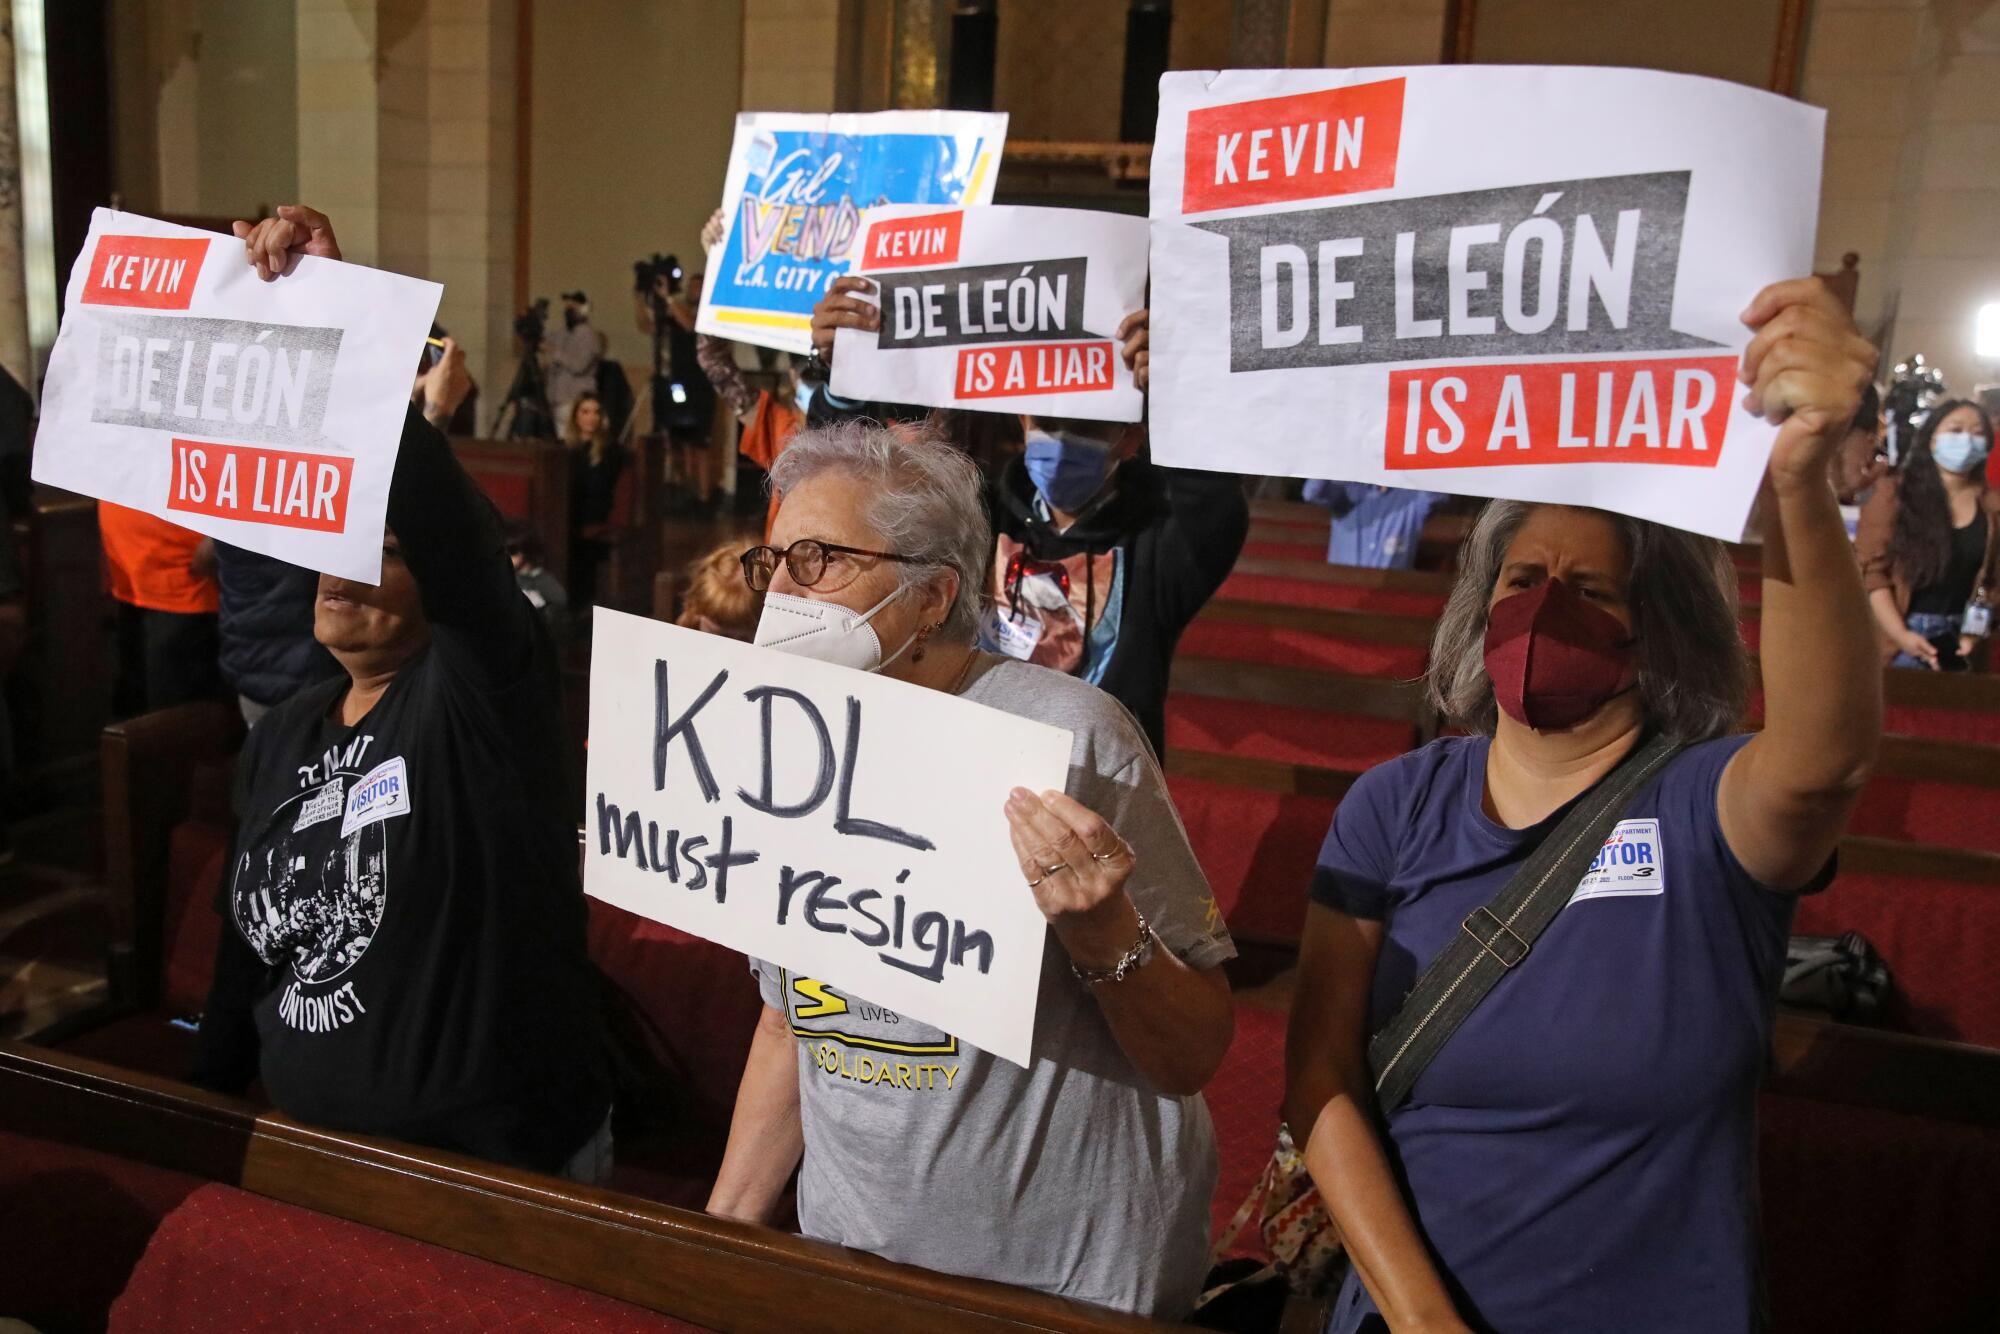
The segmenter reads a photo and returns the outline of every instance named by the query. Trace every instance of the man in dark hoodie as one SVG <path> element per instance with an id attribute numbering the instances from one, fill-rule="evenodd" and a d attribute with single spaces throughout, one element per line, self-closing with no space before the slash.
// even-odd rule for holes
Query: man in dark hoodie
<path id="1" fill-rule="evenodd" d="M 306 687 L 340 674 L 340 667 L 313 635 L 318 576 L 314 571 L 217 541 L 213 544 L 220 591 L 219 658 L 223 678 L 236 694 L 246 724 L 254 725 L 271 707 L 281 704 Z"/>
<path id="2" fill-rule="evenodd" d="M 980 646 L 1081 677 L 1110 693 L 1132 711 L 1158 754 L 1165 746 L 1164 704 L 1173 655 L 1181 633 L 1227 576 L 1247 537 L 1248 511 L 1240 479 L 1234 474 L 1163 467 L 1146 458 L 1142 425 L 1022 416 L 1026 450 L 1003 464 L 992 481 L 991 511 L 997 538 Z M 879 308 L 860 296 L 874 287 L 866 278 L 837 279 L 813 313 L 814 360 L 823 379 L 836 328 L 878 329 Z M 808 420 L 818 422 L 840 415 L 862 415 L 884 420 L 925 420 L 930 410 L 899 405 L 846 403 L 821 390 L 812 400 Z M 1142 392 L 1149 384 L 1149 316 L 1144 309 L 1127 316 L 1117 332 L 1124 358 Z"/>

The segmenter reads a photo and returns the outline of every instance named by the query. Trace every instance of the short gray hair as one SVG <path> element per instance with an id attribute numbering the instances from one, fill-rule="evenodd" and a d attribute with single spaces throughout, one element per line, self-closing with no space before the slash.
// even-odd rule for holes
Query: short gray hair
<path id="1" fill-rule="evenodd" d="M 1732 732 L 1743 715 L 1749 692 L 1748 662 L 1738 623 L 1737 575 L 1723 542 L 1619 514 L 1589 509 L 1618 528 L 1629 554 L 1628 603 L 1632 611 L 1638 690 L 1648 725 L 1687 744 Z M 1497 723 L 1497 704 L 1483 662 L 1488 605 L 1507 551 L 1526 519 L 1541 506 L 1529 502 L 1495 499 L 1483 509 L 1460 553 L 1460 571 L 1435 633 L 1427 678 L 1429 700 L 1449 721 L 1477 734 L 1491 735 Z"/>
<path id="2" fill-rule="evenodd" d="M 939 569 L 952 568 L 959 576 L 958 593 L 937 634 L 945 642 L 970 642 L 976 635 L 984 577 L 994 544 L 981 473 L 969 457 L 947 443 L 906 426 L 891 429 L 861 418 L 800 430 L 783 449 L 771 471 L 770 488 L 780 498 L 812 478 L 833 471 L 861 480 L 869 497 L 862 520 L 883 537 L 887 549 L 913 558 L 896 566 L 902 587 L 928 582 Z"/>

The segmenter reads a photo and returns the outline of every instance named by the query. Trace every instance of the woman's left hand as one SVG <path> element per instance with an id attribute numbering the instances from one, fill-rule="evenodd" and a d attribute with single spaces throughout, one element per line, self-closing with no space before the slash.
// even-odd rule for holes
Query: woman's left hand
<path id="1" fill-rule="evenodd" d="M 1042 911 L 1074 958 L 1084 966 L 1110 966 L 1129 945 L 1135 915 L 1124 888 L 1136 862 L 1132 850 L 1110 825 L 1098 815 L 1063 793 L 1050 791 L 1038 796 L 1024 788 L 1015 788 L 1006 805 L 1011 837 L 1021 871 Z"/>
<path id="2" fill-rule="evenodd" d="M 1878 359 L 1876 348 L 1860 335 L 1840 300 L 1817 277 L 1775 283 L 1760 291 L 1742 315 L 1743 322 L 1757 331 L 1741 358 L 1740 379 L 1750 387 L 1744 406 L 1782 426 L 1766 467 L 1772 483 L 1781 487 L 1800 484 L 1825 485 L 1832 456 L 1847 432 Z"/>

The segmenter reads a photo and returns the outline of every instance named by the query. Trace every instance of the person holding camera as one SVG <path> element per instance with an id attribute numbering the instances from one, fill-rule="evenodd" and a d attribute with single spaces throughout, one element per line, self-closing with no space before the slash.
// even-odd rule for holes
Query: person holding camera
<path id="1" fill-rule="evenodd" d="M 1951 399 L 1936 406 L 1921 425 L 1898 471 L 1879 480 L 1860 513 L 1856 543 L 1870 602 L 1890 667 L 1968 671 L 1972 654 L 1987 634 L 1991 600 L 2000 587 L 2000 493 L 1987 488 L 1983 467 L 1991 449 L 1993 426 L 1977 403 Z"/>
<path id="2" fill-rule="evenodd" d="M 703 279 L 702 274 L 686 275 L 675 255 L 657 255 L 635 263 L 635 319 L 639 330 L 654 339 L 655 372 L 652 387 L 652 409 L 655 428 L 668 436 L 673 474 L 683 481 L 697 509 L 709 505 L 714 489 L 710 442 L 716 397 L 699 363 L 695 327 Z"/>
<path id="3" fill-rule="evenodd" d="M 604 336 L 591 325 L 589 301 L 585 293 L 579 290 L 562 294 L 564 328 L 545 333 L 543 341 L 547 357 L 547 394 L 555 423 L 568 423 L 575 401 L 585 393 L 596 393 L 598 366 L 604 351 Z"/>

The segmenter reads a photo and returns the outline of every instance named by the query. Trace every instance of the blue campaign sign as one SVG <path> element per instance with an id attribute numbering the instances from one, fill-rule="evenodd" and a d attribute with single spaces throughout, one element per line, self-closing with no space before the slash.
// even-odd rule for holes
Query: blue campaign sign
<path id="1" fill-rule="evenodd" d="M 882 204 L 983 204 L 991 201 L 1007 120 L 1005 114 L 901 111 L 850 115 L 749 113 L 739 116 L 724 197 L 725 234 L 718 253 L 710 256 L 697 327 L 702 332 L 800 353 L 809 348 L 810 311 L 834 279 L 849 270 L 849 255 L 864 209 Z"/>

